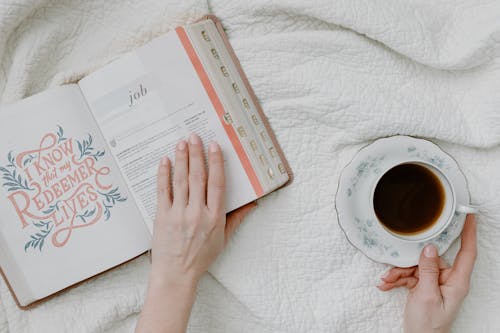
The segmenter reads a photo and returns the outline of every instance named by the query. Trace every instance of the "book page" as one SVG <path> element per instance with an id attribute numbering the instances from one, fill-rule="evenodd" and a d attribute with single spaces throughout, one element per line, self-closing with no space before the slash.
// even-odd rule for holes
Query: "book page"
<path id="1" fill-rule="evenodd" d="M 161 156 L 168 156 L 174 161 L 174 150 L 178 141 L 193 132 L 200 136 L 205 146 L 214 140 L 219 143 L 224 153 L 227 183 L 226 209 L 230 211 L 254 200 L 258 197 L 238 154 L 238 143 L 229 138 L 214 105 L 214 98 L 203 84 L 177 33 L 173 31 L 124 56 L 81 80 L 79 84 L 104 135 L 131 189 L 140 203 L 143 213 L 149 220 L 150 227 L 156 211 L 156 174 Z"/>
<path id="2" fill-rule="evenodd" d="M 0 249 L 0 264 L 22 306 L 30 303 L 126 261 L 148 250 L 150 245 L 150 235 L 120 173 L 77 85 L 71 85 L 57 88 L 29 98 L 2 110 L 0 114 Z"/>

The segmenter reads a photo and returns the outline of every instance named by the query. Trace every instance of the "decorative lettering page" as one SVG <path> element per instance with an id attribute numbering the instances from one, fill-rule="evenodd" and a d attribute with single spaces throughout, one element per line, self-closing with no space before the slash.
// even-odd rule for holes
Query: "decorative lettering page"
<path id="1" fill-rule="evenodd" d="M 43 251 L 45 246 L 64 247 L 70 240 L 72 234 L 82 228 L 87 228 L 110 219 L 115 206 L 128 200 L 123 195 L 119 187 L 111 184 L 110 167 L 101 161 L 106 154 L 106 149 L 99 150 L 95 147 L 93 135 L 89 133 L 84 138 L 65 137 L 64 128 L 58 125 L 57 131 L 46 133 L 32 149 L 17 153 L 10 151 L 6 157 L 5 164 L 0 167 L 4 188 L 9 193 L 7 197 L 18 215 L 22 229 L 33 230 L 24 246 L 25 251 L 36 249 Z"/>
<path id="2" fill-rule="evenodd" d="M 36 96 L 0 114 L 2 139 L 0 146 L 0 186 L 2 247 L 6 245 L 13 258 L 0 258 L 2 260 L 15 260 L 31 288 L 36 294 L 41 287 L 40 298 L 118 264 L 149 249 L 149 235 L 142 218 L 98 129 L 77 86 L 69 86 Z"/>

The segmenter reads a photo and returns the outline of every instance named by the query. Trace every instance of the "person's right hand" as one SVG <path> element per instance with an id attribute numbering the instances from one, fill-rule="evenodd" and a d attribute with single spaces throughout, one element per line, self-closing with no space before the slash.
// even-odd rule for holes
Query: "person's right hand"
<path id="1" fill-rule="evenodd" d="M 225 196 L 226 192 L 223 154 L 219 145 L 214 142 L 210 143 L 208 154 L 208 173 L 206 169 L 202 142 L 199 136 L 192 134 L 188 142 L 182 141 L 178 144 L 175 155 L 174 174 L 170 174 L 170 162 L 166 157 L 162 160 L 158 174 L 158 208 L 154 226 L 152 254 L 151 284 L 163 285 L 167 284 L 192 288 L 197 285 L 198 281 L 221 252 L 247 213 L 255 207 L 255 202 L 247 205 L 226 216 Z"/>
<path id="2" fill-rule="evenodd" d="M 242 207 L 226 216 L 226 207 L 225 202 L 226 192 L 223 154 L 219 145 L 214 142 L 210 144 L 208 154 L 208 175 L 205 166 L 202 142 L 198 135 L 190 135 L 189 143 L 182 141 L 177 145 L 175 156 L 174 172 L 172 177 L 169 158 L 163 158 L 160 164 L 158 175 L 158 208 L 154 226 L 152 246 L 152 266 L 146 300 L 137 325 L 136 332 L 185 332 L 195 297 L 197 282 L 221 252 L 245 216 L 256 204 L 252 203 Z"/>
<path id="3" fill-rule="evenodd" d="M 377 287 L 384 292 L 397 287 L 407 287 L 409 291 L 407 302 L 404 313 L 404 329 L 405 333 L 449 332 L 454 319 L 462 302 L 468 293 L 470 284 L 470 279 L 477 253 L 476 244 L 476 225 L 474 215 L 469 215 L 466 220 L 461 239 L 461 248 L 451 268 L 438 256 L 437 249 L 432 245 L 426 246 L 422 252 L 418 266 L 407 268 L 393 268 L 382 277 L 383 283 Z"/>

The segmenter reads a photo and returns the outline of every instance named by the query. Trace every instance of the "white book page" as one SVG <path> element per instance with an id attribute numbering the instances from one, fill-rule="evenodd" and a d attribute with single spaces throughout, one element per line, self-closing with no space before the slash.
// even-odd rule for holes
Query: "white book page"
<path id="1" fill-rule="evenodd" d="M 129 185 L 139 203 L 151 230 L 156 208 L 156 175 L 159 161 L 162 156 L 168 156 L 174 162 L 174 150 L 178 141 L 193 132 L 200 136 L 205 146 L 214 140 L 220 144 L 224 153 L 227 183 L 226 209 L 230 211 L 256 199 L 256 194 L 234 148 L 202 83 L 176 32 L 173 31 L 124 56 L 81 80 L 79 84 L 103 133 L 111 148 Z"/>
<path id="2" fill-rule="evenodd" d="M 27 99 L 0 111 L 0 203 L 0 263 L 21 305 L 26 305 L 119 264 L 148 250 L 150 243 L 150 235 L 119 171 L 77 85 L 71 85 L 53 89 Z"/>

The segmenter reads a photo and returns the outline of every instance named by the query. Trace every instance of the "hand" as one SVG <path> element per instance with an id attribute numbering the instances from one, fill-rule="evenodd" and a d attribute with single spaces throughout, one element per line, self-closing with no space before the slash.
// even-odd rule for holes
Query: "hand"
<path id="1" fill-rule="evenodd" d="M 135 332 L 185 332 L 195 295 L 196 284 L 220 253 L 247 213 L 257 205 L 253 203 L 245 206 L 225 217 L 225 189 L 224 162 L 220 147 L 215 142 L 210 145 L 208 155 L 208 177 L 205 168 L 202 144 L 199 136 L 191 135 L 188 143 L 182 141 L 177 145 L 172 183 L 170 171 L 170 162 L 166 157 L 161 161 L 158 174 L 158 208 L 154 226 L 152 252 L 152 268 L 146 301 Z"/>
<path id="2" fill-rule="evenodd" d="M 222 153 L 219 146 L 215 143 L 210 143 L 208 155 L 209 172 L 207 181 L 202 144 L 200 138 L 192 134 L 188 143 L 181 141 L 178 145 L 176 151 L 173 181 L 173 192 L 171 188 L 170 161 L 166 158 L 163 159 L 159 168 L 158 185 L 158 209 L 154 227 L 152 254 L 152 279 L 165 281 L 176 284 L 196 284 L 201 277 L 221 252 L 228 241 L 245 216 L 257 204 L 250 204 L 230 214 L 226 222 L 225 205 L 225 187 L 224 164 Z"/>
<path id="3" fill-rule="evenodd" d="M 392 268 L 382 278 L 383 283 L 377 287 L 384 292 L 397 287 L 405 287 L 409 289 L 407 302 L 404 313 L 404 331 L 408 333 L 419 332 L 449 332 L 453 321 L 463 300 L 469 292 L 470 279 L 477 253 L 476 244 L 476 225 L 474 216 L 468 215 L 462 232 L 461 247 L 454 262 L 453 267 L 449 267 L 438 255 L 437 250 L 433 245 L 426 246 L 421 254 L 418 267 L 404 268 Z"/>

